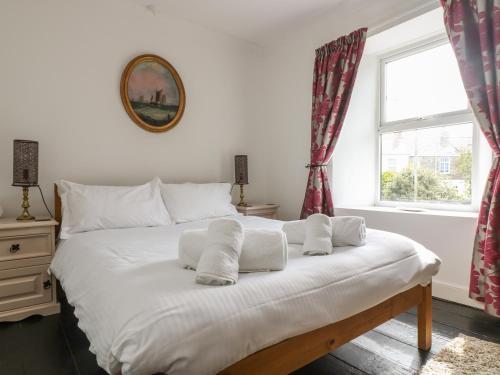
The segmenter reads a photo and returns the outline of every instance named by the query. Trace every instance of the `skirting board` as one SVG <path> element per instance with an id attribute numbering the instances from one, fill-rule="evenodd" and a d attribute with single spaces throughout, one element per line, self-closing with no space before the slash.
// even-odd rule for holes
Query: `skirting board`
<path id="1" fill-rule="evenodd" d="M 440 281 L 437 279 L 433 279 L 433 288 L 432 292 L 433 296 L 446 300 L 469 306 L 479 309 L 483 310 L 484 307 L 482 303 L 469 298 L 468 295 L 468 288 L 455 284 L 448 283 Z"/>

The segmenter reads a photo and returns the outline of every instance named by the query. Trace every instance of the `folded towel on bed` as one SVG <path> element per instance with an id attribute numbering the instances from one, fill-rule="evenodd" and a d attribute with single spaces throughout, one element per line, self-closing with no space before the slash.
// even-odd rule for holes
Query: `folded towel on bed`
<path id="1" fill-rule="evenodd" d="M 334 247 L 349 246 L 360 246 L 366 244 L 366 229 L 365 220 L 363 217 L 353 216 L 340 216 L 330 218 L 332 225 L 332 242 Z"/>
<path id="2" fill-rule="evenodd" d="M 282 229 L 286 233 L 287 242 L 290 244 L 303 244 L 306 236 L 306 229 L 305 220 L 295 220 L 293 221 L 288 221 L 283 224 Z"/>
<path id="3" fill-rule="evenodd" d="M 288 246 L 286 237 L 283 231 L 271 229 L 245 229 L 243 242 L 239 262 L 239 272 L 279 271 L 284 269 L 287 263 L 288 255 Z M 181 264 L 187 268 L 196 270 L 200 258 L 206 246 L 208 233 L 206 229 L 194 229 L 190 230 L 185 230 L 181 235 L 179 241 L 178 253 Z"/>
<path id="4" fill-rule="evenodd" d="M 330 218 L 332 226 L 332 243 L 334 247 L 341 246 L 359 246 L 365 244 L 366 228 L 364 217 L 352 216 L 339 216 Z M 292 244 L 303 244 L 306 236 L 306 220 L 288 221 L 284 223 L 282 229 L 285 232 L 288 242 Z"/>
<path id="5" fill-rule="evenodd" d="M 202 254 L 198 263 L 196 274 L 196 282 L 201 284 L 214 285 L 227 285 L 234 284 L 238 281 L 239 262 L 243 241 L 243 227 L 241 223 L 235 219 L 223 218 L 211 222 L 208 227 L 206 247 Z"/>
<path id="6" fill-rule="evenodd" d="M 332 239 L 332 225 L 329 217 L 322 214 L 314 214 L 305 219 L 305 231 L 306 233 L 303 248 L 303 255 L 327 255 L 331 254 L 333 250 Z"/>

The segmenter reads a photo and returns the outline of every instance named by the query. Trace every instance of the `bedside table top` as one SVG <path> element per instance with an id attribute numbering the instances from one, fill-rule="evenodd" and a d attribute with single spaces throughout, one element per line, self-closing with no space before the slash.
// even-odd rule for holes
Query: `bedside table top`
<path id="1" fill-rule="evenodd" d="M 241 212 L 244 211 L 246 212 L 251 211 L 255 211 L 269 209 L 275 209 L 279 208 L 279 204 L 249 204 L 249 206 L 236 206 L 237 210 Z"/>
<path id="2" fill-rule="evenodd" d="M 0 218 L 0 230 L 5 229 L 25 228 L 38 227 L 55 226 L 59 224 L 56 220 L 48 218 L 46 219 L 43 218 L 32 221 L 17 221 L 16 218 Z"/>

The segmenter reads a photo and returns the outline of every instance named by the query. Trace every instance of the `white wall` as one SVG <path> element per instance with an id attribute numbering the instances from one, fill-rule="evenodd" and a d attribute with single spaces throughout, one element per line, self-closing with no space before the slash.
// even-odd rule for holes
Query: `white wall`
<path id="1" fill-rule="evenodd" d="M 52 203 L 52 181 L 63 178 L 85 183 L 108 184 L 134 184 L 144 182 L 157 175 L 172 181 L 231 181 L 233 177 L 233 155 L 248 152 L 248 139 L 255 111 L 254 96 L 256 65 L 260 51 L 254 45 L 166 15 L 155 15 L 130 2 L 115 0 L 51 0 L 39 1 L 18 0 L 2 2 L 0 17 L 0 43 L 1 49 L 0 92 L 0 204 L 4 207 L 5 215 L 14 215 L 20 212 L 20 189 L 12 187 L 12 139 L 37 139 L 40 143 L 40 183 Z M 184 83 L 187 101 L 184 117 L 174 129 L 165 133 L 155 134 L 144 131 L 130 120 L 121 103 L 119 91 L 120 75 L 129 60 L 142 53 L 155 53 L 165 58 L 176 67 Z M 38 191 L 32 190 L 33 213 L 44 213 Z"/>
<path id="2" fill-rule="evenodd" d="M 367 205 L 372 204 L 375 193 L 377 145 L 375 141 L 377 128 L 368 124 L 374 125 L 377 117 L 378 89 L 377 81 L 372 78 L 377 77 L 378 61 L 375 55 L 366 54 L 359 65 L 356 81 L 356 87 L 353 91 L 349 107 L 357 110 L 348 111 L 343 128 L 332 157 L 330 172 L 332 189 L 334 198 L 334 206 L 348 205 Z"/>

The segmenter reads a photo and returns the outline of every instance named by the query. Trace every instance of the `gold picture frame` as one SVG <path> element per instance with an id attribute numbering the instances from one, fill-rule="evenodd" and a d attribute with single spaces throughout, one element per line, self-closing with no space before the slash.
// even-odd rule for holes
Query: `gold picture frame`
<path id="1" fill-rule="evenodd" d="M 150 54 L 146 54 L 135 57 L 128 63 L 121 76 L 120 91 L 122 102 L 130 118 L 139 126 L 145 130 L 152 132 L 166 132 L 178 124 L 183 115 L 185 107 L 185 93 L 182 81 L 175 68 L 166 60 L 156 55 Z"/>

